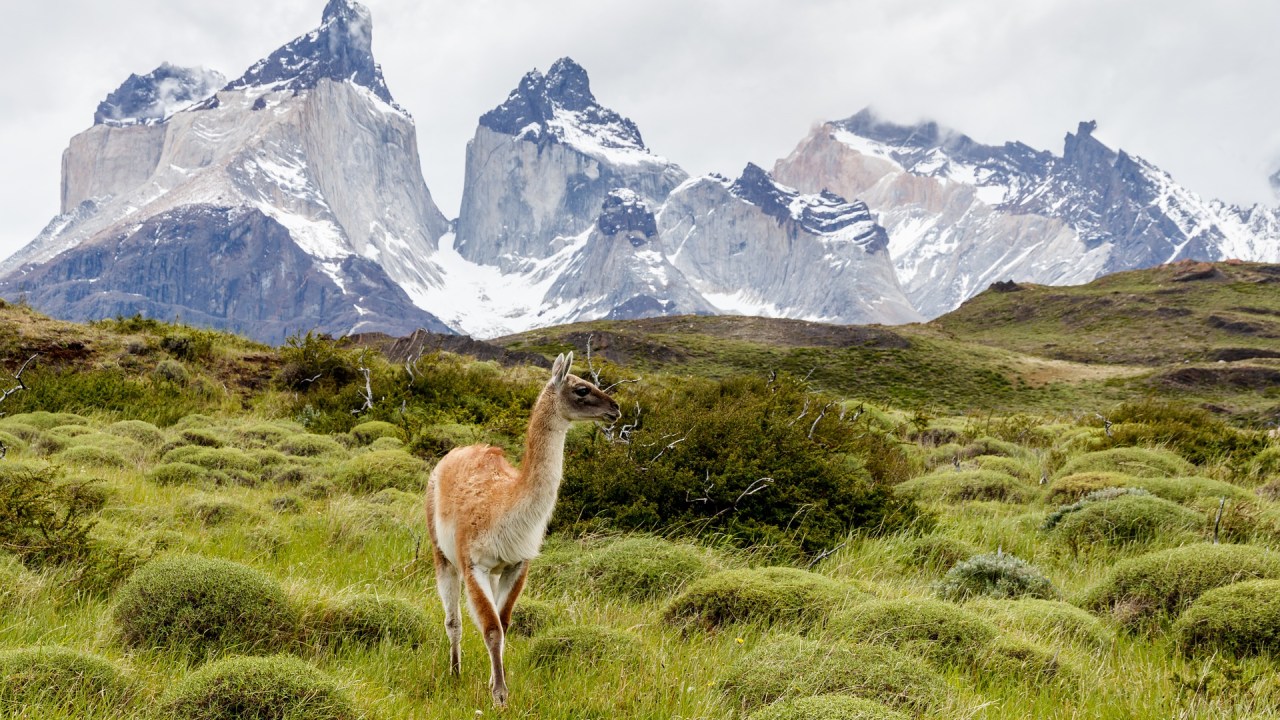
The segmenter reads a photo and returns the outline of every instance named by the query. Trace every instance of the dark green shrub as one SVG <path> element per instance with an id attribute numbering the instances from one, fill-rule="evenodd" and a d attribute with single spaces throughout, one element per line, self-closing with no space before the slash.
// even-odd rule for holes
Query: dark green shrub
<path id="1" fill-rule="evenodd" d="M 1057 599 L 1061 594 L 1045 576 L 1034 566 L 1012 555 L 1004 553 L 978 555 L 955 565 L 935 587 L 935 591 L 941 598 L 954 601 L 961 601 L 982 596 L 1002 598 L 1029 597 L 1047 599 Z"/>
<path id="2" fill-rule="evenodd" d="M 404 432 L 398 427 L 388 422 L 382 421 L 369 421 L 357 425 L 351 429 L 350 434 L 359 445 L 368 445 L 381 438 L 388 437 L 403 441 L 405 437 Z"/>
<path id="3" fill-rule="evenodd" d="M 1248 580 L 1280 578 L 1280 555 L 1256 546 L 1195 544 L 1147 554 L 1117 563 L 1101 582 L 1086 593 L 1080 604 L 1089 610 L 1112 613 L 1121 624 L 1133 628 L 1148 626 L 1168 617 L 1175 617 L 1208 590 Z"/>
<path id="4" fill-rule="evenodd" d="M 973 654 L 997 635 L 996 628 L 972 612 L 951 603 L 929 599 L 870 600 L 833 616 L 828 625 L 828 630 L 837 637 L 844 637 L 860 643 L 883 644 L 914 655 L 922 655 L 934 663 L 949 664 Z"/>
<path id="5" fill-rule="evenodd" d="M 1038 488 L 1005 473 L 988 470 L 955 471 L 948 468 L 901 483 L 895 489 L 895 493 L 902 497 L 924 502 L 962 502 L 974 500 L 990 500 L 1015 503 L 1030 502 L 1038 493 Z"/>
<path id="6" fill-rule="evenodd" d="M 1016 637 L 1002 636 L 979 650 L 974 657 L 975 670 L 980 683 L 1003 684 L 1011 678 L 1031 688 L 1038 688 L 1046 684 L 1056 682 L 1070 682 L 1078 679 L 1078 671 L 1058 652 L 1052 652 L 1038 645 Z"/>
<path id="7" fill-rule="evenodd" d="M 324 435 L 301 433 L 284 439 L 276 445 L 277 449 L 287 454 L 299 457 L 319 457 L 344 458 L 348 456 L 347 450 L 340 444 L 332 438 Z"/>
<path id="8" fill-rule="evenodd" d="M 1204 519 L 1200 514 L 1167 500 L 1149 495 L 1130 492 L 1086 503 L 1094 494 L 1082 500 L 1083 506 L 1062 516 L 1052 531 L 1055 537 L 1076 551 L 1096 545 L 1113 546 L 1150 542 L 1163 535 L 1171 539 L 1188 538 L 1203 524 Z M 1101 493 L 1115 492 L 1123 489 L 1097 491 Z"/>
<path id="9" fill-rule="evenodd" d="M 1265 432 L 1237 429 L 1203 408 L 1180 404 L 1148 400 L 1140 403 L 1125 403 L 1109 414 L 1108 418 L 1115 424 L 1112 429 L 1112 441 L 1118 445 L 1152 445 L 1170 448 L 1197 465 L 1220 461 L 1237 468 L 1268 445 Z"/>
<path id="10" fill-rule="evenodd" d="M 978 554 L 978 549 L 969 543 L 944 535 L 926 535 L 910 539 L 906 544 L 907 559 L 911 566 L 937 571 L 946 571 L 959 562 Z"/>
<path id="11" fill-rule="evenodd" d="M 1167 450 L 1133 447 L 1122 447 L 1083 454 L 1067 462 L 1057 473 L 1059 477 L 1086 472 L 1115 472 L 1141 477 L 1172 477 L 1193 475 L 1196 468 L 1176 453 Z"/>
<path id="12" fill-rule="evenodd" d="M 334 479 L 338 485 L 354 493 L 376 492 L 385 488 L 394 488 L 407 491 L 422 491 L 425 487 L 429 469 L 422 461 L 402 451 L 372 451 L 359 454 L 343 462 L 336 471 Z"/>
<path id="13" fill-rule="evenodd" d="M 124 711 L 138 692 L 136 684 L 104 658 L 62 647 L 41 646 L 0 651 L 0 709 L 13 708 L 19 711 L 18 717 L 39 717 L 23 713 L 22 708 L 61 709 L 74 712 L 86 710 L 105 710 Z"/>
<path id="14" fill-rule="evenodd" d="M 890 532 L 922 522 L 920 511 L 911 501 L 893 496 L 891 484 L 906 477 L 892 474 L 912 464 L 891 432 L 863 421 L 843 422 L 833 410 L 818 421 L 819 410 L 832 402 L 813 394 L 798 380 L 781 375 L 772 382 L 763 378 L 737 377 L 721 381 L 688 380 L 668 391 L 635 389 L 644 410 L 642 426 L 629 435 L 629 442 L 611 442 L 602 432 L 589 430 L 571 435 L 566 450 L 565 477 L 552 529 L 577 531 L 610 528 L 629 530 L 717 533 L 744 544 L 762 544 L 793 552 L 815 553 L 844 542 L 851 531 Z M 634 416 L 620 422 L 634 424 Z"/>
<path id="15" fill-rule="evenodd" d="M 1066 602 L 1033 598 L 1007 599 L 980 598 L 967 603 L 967 607 L 1007 629 L 1029 632 L 1054 644 L 1064 639 L 1097 649 L 1109 648 L 1115 638 L 1113 633 L 1099 618 Z"/>
<path id="16" fill-rule="evenodd" d="M 212 356 L 215 334 L 211 332 L 192 329 L 181 331 L 176 331 L 166 335 L 160 340 L 160 347 L 180 360 L 190 361 L 205 360 Z"/>
<path id="17" fill-rule="evenodd" d="M 637 536 L 617 540 L 575 557 L 569 572 L 572 584 L 580 589 L 637 601 L 676 594 L 689 582 L 706 576 L 721 569 L 722 565 L 714 554 L 707 549 L 652 537 Z"/>
<path id="18" fill-rule="evenodd" d="M 1174 632 L 1180 649 L 1186 654 L 1205 654 L 1225 652 L 1236 656 L 1257 655 L 1280 656 L 1280 580 L 1255 580 L 1233 584 L 1206 591 L 1185 610 L 1174 625 Z"/>
<path id="19" fill-rule="evenodd" d="M 136 648 L 164 648 L 199 655 L 218 650 L 257 652 L 277 649 L 295 636 L 298 615 L 290 605 L 277 582 L 257 570 L 230 561 L 196 556 L 175 556 L 154 561 L 139 569 L 119 591 L 113 617 L 125 645 Z"/>
<path id="20" fill-rule="evenodd" d="M 511 634 L 526 637 L 539 634 L 545 629 L 556 624 L 561 614 L 555 606 L 550 603 L 521 595 L 513 609 L 510 626 L 507 631 Z"/>
<path id="21" fill-rule="evenodd" d="M 792 637 L 780 637 L 765 641 L 730 666 L 720 685 L 732 704 L 745 712 L 785 699 L 824 694 L 841 694 L 865 698 L 920 713 L 926 713 L 944 703 L 950 692 L 946 682 L 921 661 L 886 647 L 874 645 L 833 645 Z"/>
<path id="22" fill-rule="evenodd" d="M 105 428 L 105 432 L 112 435 L 129 438 L 147 447 L 156 447 L 164 441 L 164 435 L 154 424 L 138 420 L 126 420 L 113 423 Z"/>
<path id="23" fill-rule="evenodd" d="M 157 363 L 154 372 L 155 377 L 159 380 L 176 384 L 177 385 L 186 385 L 189 380 L 189 374 L 185 366 L 180 361 L 166 358 Z"/>
<path id="24" fill-rule="evenodd" d="M 670 602 L 664 610 L 665 622 L 682 627 L 693 626 L 708 630 L 732 623 L 748 622 L 770 624 L 808 625 L 821 621 L 848 596 L 862 593 L 825 576 L 789 567 L 770 567 L 721 571 L 690 583 L 683 593 Z"/>
<path id="25" fill-rule="evenodd" d="M 354 720 L 362 716 L 334 681 L 311 665 L 295 657 L 279 655 L 266 657 L 232 657 L 206 665 L 182 679 L 161 701 L 161 708 L 169 716 L 186 720 L 242 720 L 248 718 L 263 720 Z"/>
<path id="26" fill-rule="evenodd" d="M 89 553 L 88 534 L 94 523 L 92 516 L 102 503 L 102 496 L 94 490 L 93 482 L 71 483 L 62 481 L 60 468 L 42 462 L 7 460 L 0 464 L 0 547 L 20 558 L 24 564 L 35 568 L 78 561 Z"/>
<path id="27" fill-rule="evenodd" d="M 325 602 L 303 615 L 302 624 L 307 635 L 317 641 L 330 644 L 355 643 L 373 646 L 384 640 L 416 647 L 427 639 L 431 626 L 428 616 L 422 609 L 401 599 L 374 595 L 358 595 Z"/>
<path id="28" fill-rule="evenodd" d="M 283 364 L 276 378 L 277 383 L 282 387 L 289 390 L 310 392 L 314 390 L 323 390 L 331 392 L 356 380 L 359 375 L 359 353 L 340 348 L 335 340 L 327 335 L 309 332 L 304 336 L 290 336 L 279 352 Z"/>
<path id="29" fill-rule="evenodd" d="M 196 485 L 213 480 L 209 470 L 201 466 L 183 462 L 171 462 L 158 465 L 146 474 L 147 479 L 158 485 Z"/>
<path id="30" fill-rule="evenodd" d="M 640 640 L 630 633 L 596 625 L 564 625 L 551 628 L 534 637 L 529 649 L 530 662 L 536 666 L 558 665 L 568 663 L 575 667 L 613 660 L 624 660 L 638 654 Z"/>
<path id="31" fill-rule="evenodd" d="M 877 702 L 847 695 L 831 694 L 785 700 L 765 707 L 751 714 L 748 720 L 908 720 L 908 716 Z"/>

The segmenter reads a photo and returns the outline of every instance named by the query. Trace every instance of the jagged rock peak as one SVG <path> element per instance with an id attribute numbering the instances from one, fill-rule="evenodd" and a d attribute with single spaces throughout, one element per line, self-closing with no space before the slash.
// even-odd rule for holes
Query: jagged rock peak
<path id="1" fill-rule="evenodd" d="M 564 57 L 554 62 L 545 75 L 535 69 L 525 75 L 503 103 L 480 117 L 480 125 L 494 131 L 528 140 L 547 139 L 573 145 L 586 144 L 608 149 L 646 150 L 638 127 L 629 119 L 599 104 L 592 93 L 586 70 L 570 58 Z"/>
<path id="2" fill-rule="evenodd" d="M 179 67 L 166 62 L 146 75 L 132 74 L 99 104 L 94 115 L 94 124 L 120 125 L 149 124 L 162 121 L 176 112 L 200 102 L 214 94 L 226 81 L 225 77 L 216 71 L 201 67 L 191 68 Z"/>
<path id="3" fill-rule="evenodd" d="M 1076 166 L 1114 164 L 1117 157 L 1116 153 L 1092 135 L 1097 128 L 1097 121 L 1081 121 L 1075 134 L 1069 133 L 1065 135 L 1063 158 L 1069 163 Z"/>
<path id="4" fill-rule="evenodd" d="M 729 192 L 740 199 L 757 206 L 766 214 L 780 221 L 792 219 L 807 231 L 817 234 L 832 234 L 859 223 L 868 223 L 874 226 L 874 219 L 865 203 L 858 201 L 849 201 L 826 190 L 816 194 L 803 194 L 794 189 L 776 182 L 769 173 L 753 163 L 748 163 L 740 177 L 729 185 Z"/>
<path id="5" fill-rule="evenodd" d="M 645 201 L 636 192 L 623 188 L 612 190 L 603 202 L 601 214 L 596 225 L 605 236 L 612 236 L 625 231 L 631 238 L 632 244 L 638 246 L 644 244 L 647 240 L 657 236 L 657 227 L 655 217 Z"/>
<path id="6" fill-rule="evenodd" d="M 329 0 L 324 9 L 321 24 L 318 28 L 289 42 L 249 68 L 243 76 L 227 85 L 227 89 L 258 86 L 274 86 L 279 89 L 302 90 L 314 88 L 320 79 L 351 82 L 369 89 L 385 102 L 394 105 L 380 68 L 372 55 L 372 15 L 366 7 L 352 0 Z"/>
<path id="7" fill-rule="evenodd" d="M 942 147 L 952 154 L 965 154 L 972 149 L 983 146 L 965 134 L 943 127 L 934 121 L 926 121 L 913 125 L 898 124 L 884 119 L 868 106 L 847 119 L 833 123 L 837 127 L 853 133 L 894 147 L 928 149 Z"/>

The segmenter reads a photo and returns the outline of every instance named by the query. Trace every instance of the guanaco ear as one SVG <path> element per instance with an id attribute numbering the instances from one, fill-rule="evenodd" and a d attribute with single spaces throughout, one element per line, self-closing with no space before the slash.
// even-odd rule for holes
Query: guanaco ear
<path id="1" fill-rule="evenodd" d="M 568 355 L 561 353 L 553 364 L 551 382 L 556 385 L 562 384 L 565 380 L 571 369 L 573 357 L 573 353 L 569 351 Z"/>

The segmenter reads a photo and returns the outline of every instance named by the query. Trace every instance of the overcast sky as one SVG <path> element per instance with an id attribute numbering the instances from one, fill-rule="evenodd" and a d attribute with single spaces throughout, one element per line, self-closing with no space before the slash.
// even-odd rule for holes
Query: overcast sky
<path id="1" fill-rule="evenodd" d="M 1238 203 L 1275 202 L 1265 178 L 1280 165 L 1280 63 L 1276 56 L 1280 3 L 1273 0 L 675 0 L 509 0 L 365 0 L 374 15 L 374 50 L 393 96 L 415 116 L 425 178 L 444 214 L 457 216 L 466 146 L 480 114 L 501 102 L 525 72 L 570 55 L 588 70 L 598 100 L 637 122 L 649 147 L 695 173 L 737 174 L 748 160 L 767 167 L 790 151 L 817 122 L 849 116 L 868 104 L 899 123 L 929 118 L 990 144 L 1016 140 L 1061 154 L 1062 137 L 1081 120 L 1097 119 L 1100 140 L 1152 160 L 1197 193 Z M 232 78 L 282 44 L 318 25 L 325 0 L 45 0 L 8 4 L 0 61 L 7 77 L 0 85 L 0 258 L 31 240 L 58 211 L 61 154 L 71 136 L 89 127 L 96 105 L 131 73 L 147 73 L 162 62 L 213 68 Z"/>

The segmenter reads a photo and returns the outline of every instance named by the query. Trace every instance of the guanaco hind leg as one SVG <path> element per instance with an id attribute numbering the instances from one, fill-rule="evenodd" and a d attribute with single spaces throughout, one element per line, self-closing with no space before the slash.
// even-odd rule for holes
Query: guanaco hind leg
<path id="1" fill-rule="evenodd" d="M 450 643 L 450 670 L 452 675 L 460 675 L 461 665 L 461 639 L 462 627 L 460 611 L 460 602 L 461 580 L 458 571 L 437 548 L 434 553 L 436 573 L 437 589 L 444 608 L 446 633 Z"/>
<path id="2" fill-rule="evenodd" d="M 506 704 L 508 696 L 503 663 L 503 655 L 505 636 L 493 595 L 494 590 L 489 572 L 472 564 L 463 574 L 464 585 L 467 593 L 469 608 L 476 623 L 480 629 L 490 656 L 491 670 L 490 687 L 495 704 L 501 706 Z"/>

